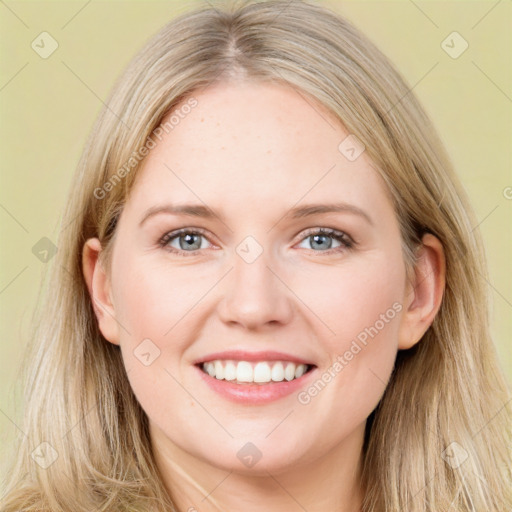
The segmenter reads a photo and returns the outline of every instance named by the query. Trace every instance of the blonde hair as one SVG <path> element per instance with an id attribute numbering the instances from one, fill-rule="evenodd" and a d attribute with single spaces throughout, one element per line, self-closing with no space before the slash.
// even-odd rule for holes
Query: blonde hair
<path id="1" fill-rule="evenodd" d="M 108 262 L 118 219 L 140 166 L 140 151 L 168 112 L 208 85 L 235 77 L 290 85 L 324 105 L 363 143 L 376 168 L 387 182 L 401 227 L 405 255 L 412 255 L 424 232 L 435 234 L 444 246 L 447 268 L 445 293 L 439 313 L 421 341 L 409 350 L 399 351 L 393 373 L 380 403 L 368 418 L 363 453 L 364 512 L 438 512 L 442 510 L 501 512 L 512 507 L 511 444 L 509 391 L 490 336 L 484 254 L 475 221 L 464 192 L 431 123 L 412 92 L 387 58 L 346 20 L 320 6 L 301 1 L 275 0 L 228 5 L 224 9 L 203 8 L 184 14 L 164 27 L 131 62 L 115 87 L 92 132 L 77 169 L 66 208 L 57 252 L 46 286 L 45 306 L 35 327 L 26 365 L 24 429 L 4 492 L 2 511 L 162 511 L 175 509 L 159 475 L 150 448 L 147 418 L 131 390 L 119 349 L 101 336 L 82 273 L 82 249 L 86 239 L 99 236 Z M 44 470 L 30 455 L 42 442 L 50 444 L 58 458 Z"/>

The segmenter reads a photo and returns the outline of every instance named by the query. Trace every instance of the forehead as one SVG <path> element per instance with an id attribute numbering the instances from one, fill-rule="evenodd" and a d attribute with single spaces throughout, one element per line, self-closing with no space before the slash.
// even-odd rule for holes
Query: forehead
<path id="1" fill-rule="evenodd" d="M 292 159 L 294 155 L 307 156 L 310 161 L 319 164 L 332 153 L 336 153 L 340 134 L 346 132 L 339 120 L 324 107 L 304 93 L 287 86 L 274 84 L 242 82 L 220 84 L 206 89 L 195 96 L 198 104 L 172 131 L 172 136 L 166 137 L 166 143 L 155 149 L 153 157 L 183 148 L 180 154 L 193 149 L 187 158 L 200 160 L 205 154 L 216 154 L 237 162 L 245 162 L 246 168 L 252 159 L 257 157 L 260 164 L 265 160 L 265 155 L 273 155 L 266 160 L 270 162 L 280 158 Z M 318 146 L 322 138 L 323 144 Z"/>
<path id="2" fill-rule="evenodd" d="M 339 120 L 323 106 L 304 93 L 286 85 L 259 83 L 236 82 L 217 84 L 193 95 L 198 104 L 193 108 L 180 110 L 179 104 L 164 120 L 162 125 L 173 116 L 172 128 L 161 132 L 139 171 L 132 195 L 135 201 L 146 205 L 165 200 L 178 200 L 185 202 L 227 203 L 244 208 L 260 203 L 294 205 L 303 198 L 309 201 L 362 201 L 365 195 L 375 201 L 385 194 L 383 183 L 364 152 L 355 160 L 348 159 L 339 146 L 351 135 Z"/>

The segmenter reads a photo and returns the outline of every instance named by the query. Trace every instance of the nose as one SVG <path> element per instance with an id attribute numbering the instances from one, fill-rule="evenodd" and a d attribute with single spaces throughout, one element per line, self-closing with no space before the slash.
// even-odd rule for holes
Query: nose
<path id="1" fill-rule="evenodd" d="M 257 260 L 249 264 L 236 254 L 234 256 L 234 268 L 226 280 L 224 294 L 218 306 L 219 315 L 223 322 L 230 324 L 238 324 L 247 329 L 256 330 L 272 324 L 285 324 L 290 321 L 293 313 L 293 294 L 285 284 L 285 280 L 278 273 L 275 268 L 270 268 L 263 252 Z"/>

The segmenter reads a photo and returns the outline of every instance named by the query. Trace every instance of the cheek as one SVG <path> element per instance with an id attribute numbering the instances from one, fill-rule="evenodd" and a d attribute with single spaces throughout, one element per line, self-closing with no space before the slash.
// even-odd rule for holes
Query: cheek
<path id="1" fill-rule="evenodd" d="M 148 415 L 153 418 L 159 418 L 168 410 L 161 405 L 165 403 L 167 407 L 183 410 L 185 405 L 190 398 L 178 383 L 183 381 L 180 363 L 183 354 L 194 332 L 194 311 L 192 307 L 200 298 L 199 290 L 194 292 L 193 287 L 198 288 L 197 282 L 179 278 L 180 272 L 171 272 L 151 262 L 128 258 L 118 265 L 117 278 L 114 282 L 116 310 L 116 317 L 120 325 L 120 344 L 125 367 L 133 392 Z"/>
<path id="2" fill-rule="evenodd" d="M 140 402 L 150 409 L 158 407 L 157 396 L 165 389 L 168 397 L 176 396 L 178 390 L 174 388 L 175 383 L 171 375 L 181 380 L 175 362 L 180 359 L 188 339 L 183 330 L 189 324 L 191 315 L 186 313 L 191 309 L 189 303 L 193 297 L 185 298 L 186 293 L 176 274 L 165 276 L 163 269 L 151 262 L 139 258 L 119 258 L 116 274 L 113 275 L 113 284 L 116 318 L 120 327 L 120 345 L 127 374 L 133 390 Z"/>
<path id="3" fill-rule="evenodd" d="M 384 391 L 396 359 L 405 277 L 402 261 L 377 254 L 375 258 L 366 259 L 364 264 L 356 263 L 349 269 L 340 270 L 336 280 L 331 278 L 328 291 L 322 297 L 318 296 L 312 303 L 324 309 L 314 310 L 334 332 L 323 336 L 323 350 L 330 359 L 324 364 L 317 381 L 299 397 L 299 402 L 305 405 L 311 404 L 320 415 L 326 410 L 334 423 L 339 426 L 354 420 L 363 421 L 377 405 Z M 343 404 L 338 408 L 332 408 L 333 403 Z M 350 421 L 346 411 L 350 411 Z"/>
<path id="4" fill-rule="evenodd" d="M 122 337 L 125 343 L 135 343 L 142 338 L 148 338 L 153 340 L 163 349 L 163 340 L 173 337 L 173 333 L 181 327 L 181 323 L 190 313 L 193 305 L 200 300 L 202 287 L 198 284 L 198 280 L 190 280 L 190 273 L 181 273 L 177 270 L 170 272 L 168 266 L 163 268 L 161 264 L 149 261 L 138 260 L 134 258 L 132 261 L 124 260 L 125 273 L 120 265 L 119 277 L 114 285 L 116 292 L 116 318 L 127 328 Z"/>
<path id="5" fill-rule="evenodd" d="M 396 333 L 398 321 L 396 313 L 401 304 L 405 282 L 405 270 L 401 259 L 394 259 L 383 253 L 376 253 L 365 258 L 355 258 L 344 266 L 321 268 L 314 276 L 310 275 L 307 281 L 301 278 L 296 281 L 294 289 L 322 322 L 326 328 L 324 338 L 329 346 L 329 353 L 337 353 L 345 348 L 346 343 L 376 324 L 379 331 L 386 331 L 386 335 Z M 380 319 L 384 315 L 385 329 Z"/>

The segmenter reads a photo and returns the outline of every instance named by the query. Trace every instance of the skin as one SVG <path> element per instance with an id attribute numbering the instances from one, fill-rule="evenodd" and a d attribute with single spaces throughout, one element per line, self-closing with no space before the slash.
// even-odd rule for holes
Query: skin
<path id="1" fill-rule="evenodd" d="M 398 222 L 384 184 L 365 152 L 352 163 L 337 148 L 349 133 L 329 112 L 286 86 L 240 82 L 220 83 L 195 94 L 199 104 L 147 155 L 120 219 L 112 255 L 111 273 L 106 273 L 98 258 L 102 248 L 97 238 L 86 241 L 83 254 L 84 272 L 101 330 L 107 341 L 119 345 L 133 391 L 150 419 L 151 442 L 162 478 L 180 511 L 262 510 L 358 512 L 364 493 L 360 485 L 361 453 L 366 420 L 381 399 L 398 351 L 417 344 L 439 310 L 444 284 L 443 246 L 431 234 L 424 237 L 412 283 L 406 279 Z M 300 404 L 295 393 L 265 405 L 234 404 L 205 386 L 191 363 L 212 352 L 232 349 L 284 351 L 316 363 L 319 376 L 332 365 L 362 330 L 374 324 L 395 303 L 402 308 L 309 404 Z M 324 213 L 293 220 L 284 216 L 294 206 L 342 201 L 366 211 L 372 222 L 351 212 Z M 184 257 L 157 244 L 163 235 L 181 228 L 202 228 L 206 233 Z M 160 213 L 139 224 L 148 208 L 168 203 L 193 203 L 207 206 L 224 218 L 205 218 Z M 328 236 L 316 245 L 307 231 L 324 227 L 344 232 L 356 242 L 350 249 Z M 259 258 L 248 264 L 235 249 L 249 235 L 264 249 Z M 135 357 L 134 350 L 147 337 L 161 352 L 148 367 Z M 237 452 L 250 441 L 263 455 L 250 469 L 237 458 Z M 175 249 L 187 250 L 177 237 L 168 243 Z"/>

